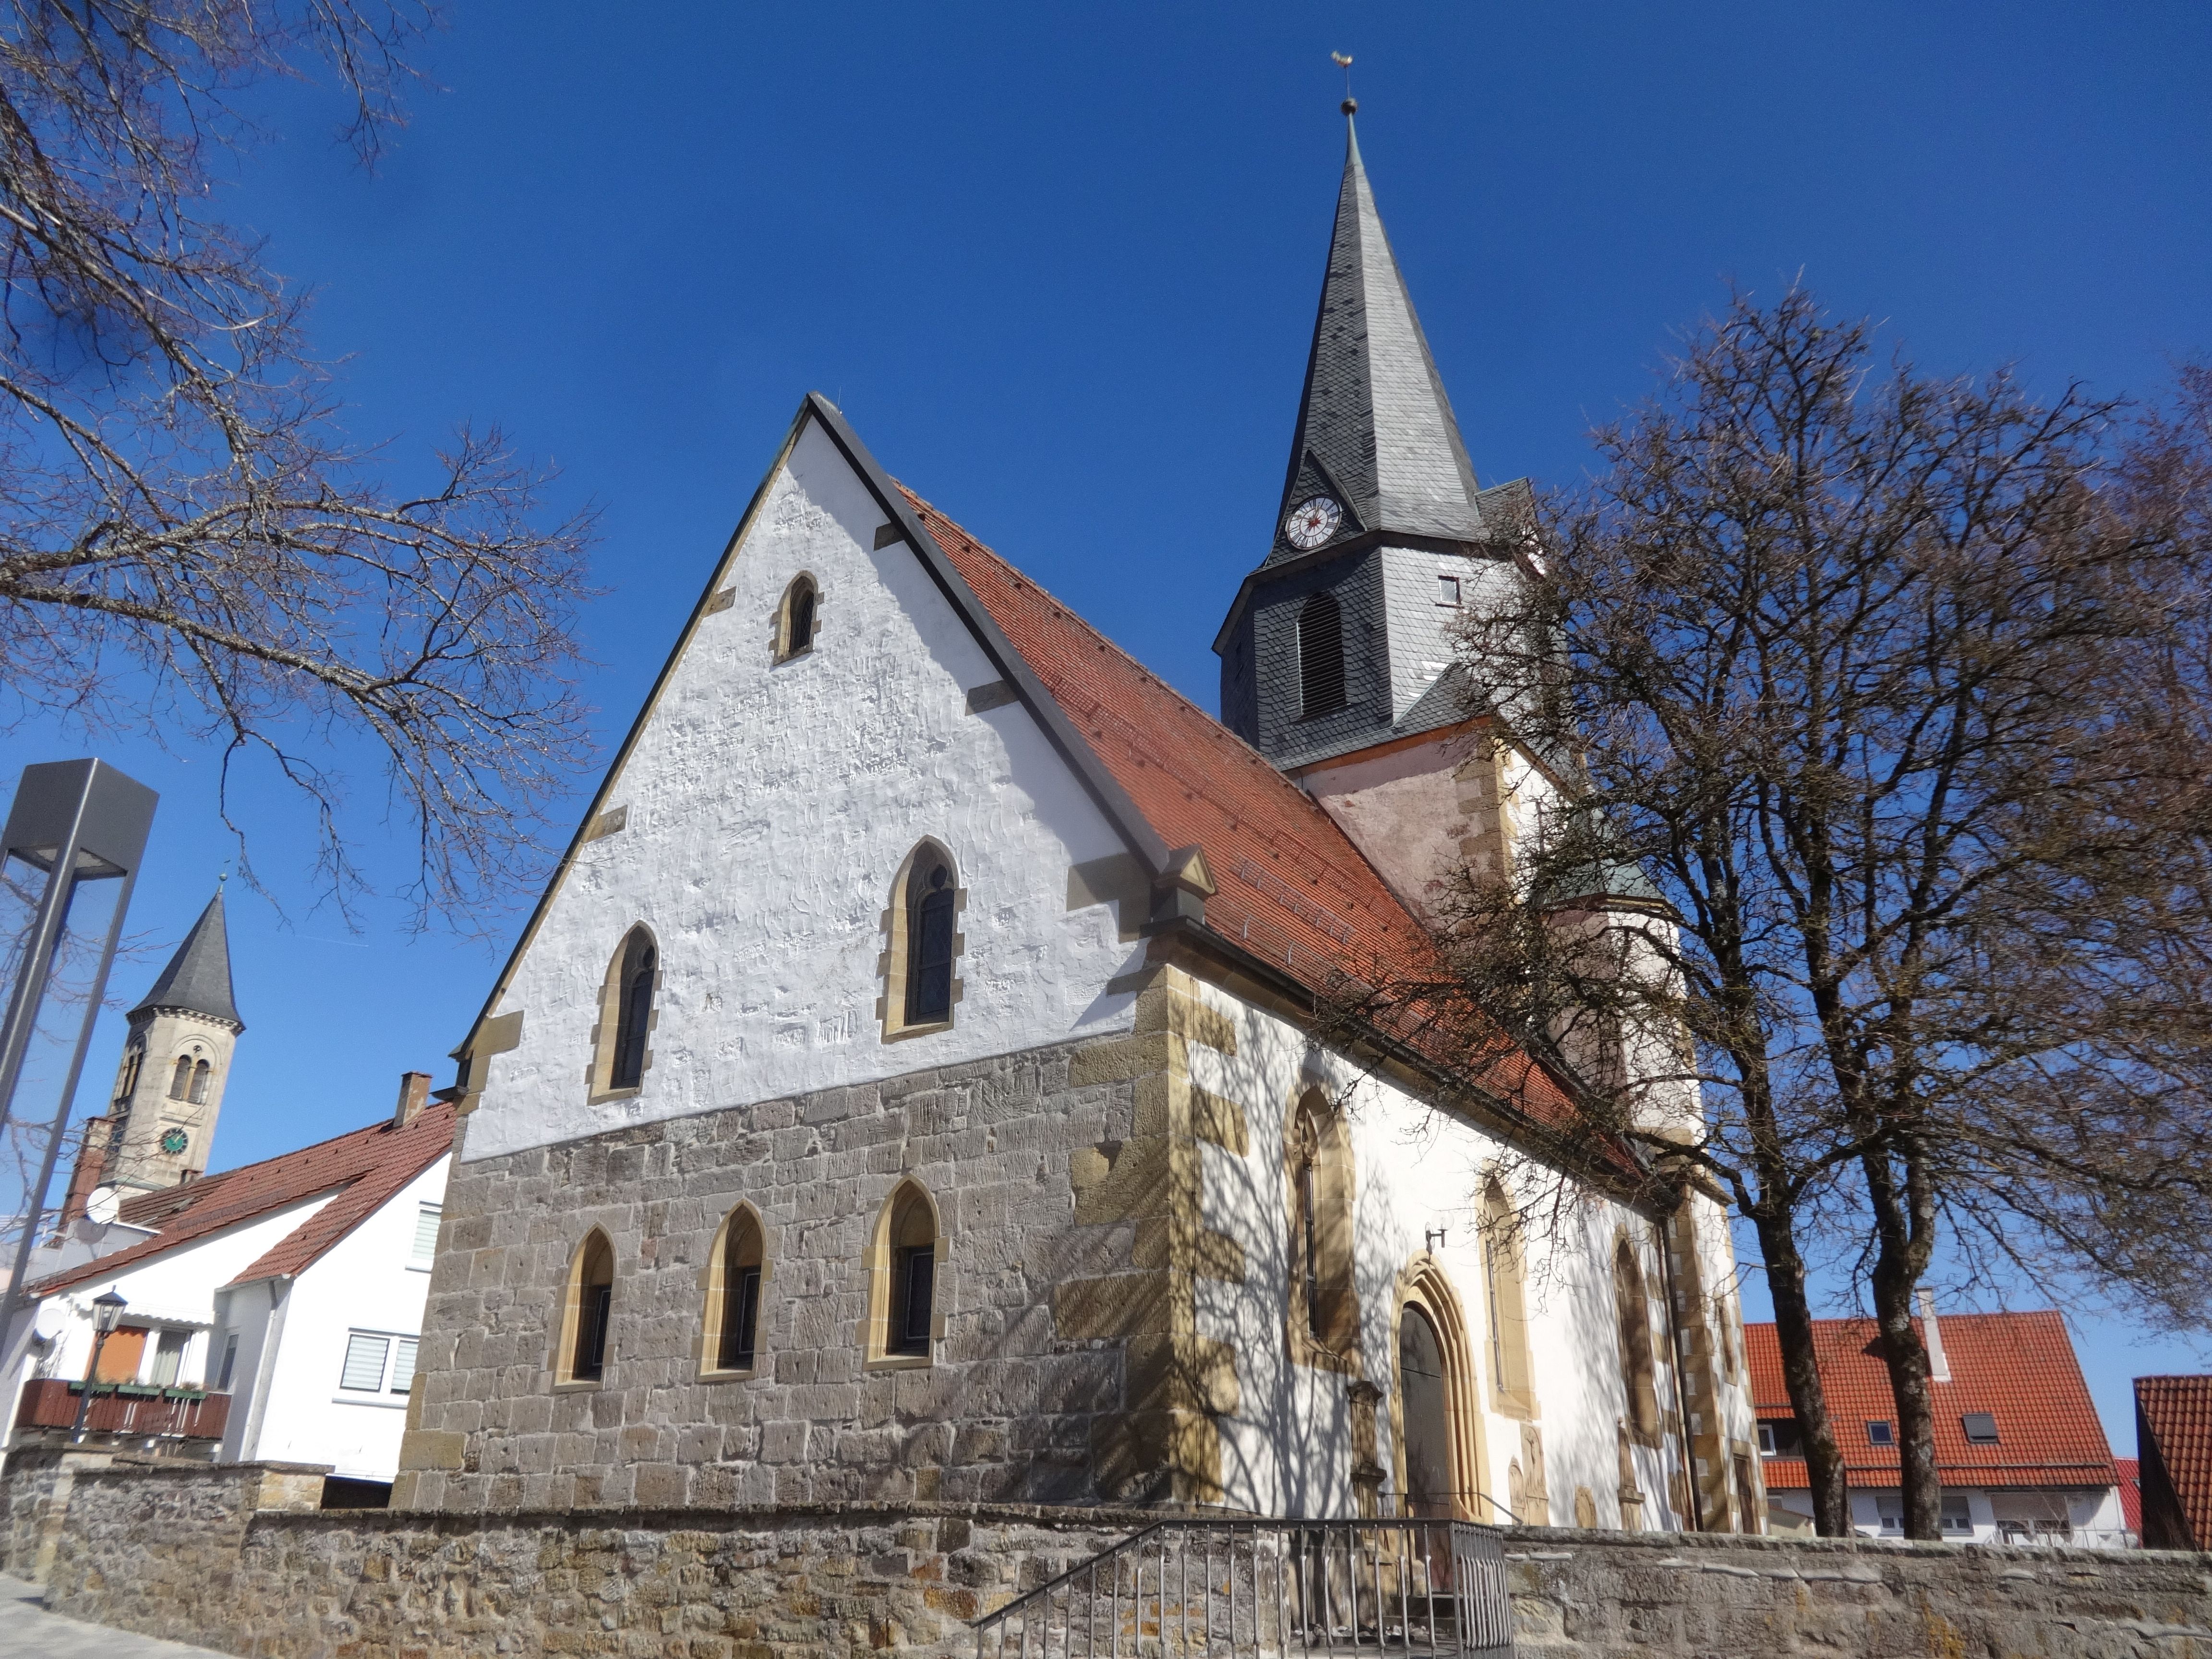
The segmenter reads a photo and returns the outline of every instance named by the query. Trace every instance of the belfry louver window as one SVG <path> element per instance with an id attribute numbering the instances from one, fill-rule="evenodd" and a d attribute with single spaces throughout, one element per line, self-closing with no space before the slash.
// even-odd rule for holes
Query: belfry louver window
<path id="1" fill-rule="evenodd" d="M 1311 596 L 1300 611 L 1297 632 L 1301 696 L 1301 717 L 1310 720 L 1346 708 L 1346 678 L 1340 608 L 1333 595 L 1322 593 Z"/>

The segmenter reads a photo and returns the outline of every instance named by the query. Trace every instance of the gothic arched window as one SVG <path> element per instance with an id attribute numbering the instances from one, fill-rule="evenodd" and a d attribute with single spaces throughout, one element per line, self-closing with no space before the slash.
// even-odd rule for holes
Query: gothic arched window
<path id="1" fill-rule="evenodd" d="M 590 1382 L 602 1380 L 608 1355 L 613 1282 L 613 1251 L 606 1235 L 596 1226 L 589 1231 L 573 1256 L 564 1299 L 560 1350 L 556 1361 L 556 1380 L 566 1382 Z"/>
<path id="2" fill-rule="evenodd" d="M 871 1360 L 927 1361 L 942 1325 L 940 1288 L 944 1240 L 934 1202 L 921 1183 L 908 1177 L 896 1187 L 879 1215 L 871 1251 Z"/>
<path id="3" fill-rule="evenodd" d="M 1625 1236 L 1616 1243 L 1613 1276 L 1622 1370 L 1630 1425 L 1637 1438 L 1647 1443 L 1656 1443 L 1661 1429 L 1650 1313 L 1644 1277 L 1629 1240 Z"/>
<path id="4" fill-rule="evenodd" d="M 133 1044 L 125 1050 L 113 1097 L 114 1102 L 118 1103 L 128 1101 L 134 1093 L 138 1081 L 143 1058 L 143 1049 Z"/>
<path id="5" fill-rule="evenodd" d="M 1286 1150 L 1291 1182 L 1290 1296 L 1293 1352 L 1304 1363 L 1334 1367 L 1354 1360 L 1359 1343 L 1359 1318 L 1352 1272 L 1352 1188 L 1349 1144 L 1341 1115 L 1322 1090 L 1309 1090 L 1292 1115 Z"/>
<path id="6" fill-rule="evenodd" d="M 177 1060 L 167 1093 L 170 1099 L 180 1102 L 188 1101 L 192 1074 L 193 1057 L 188 1054 L 181 1056 Z"/>
<path id="7" fill-rule="evenodd" d="M 602 989 L 593 1080 L 595 1095 L 636 1090 L 652 1060 L 649 1042 L 654 1019 L 654 1000 L 659 977 L 657 949 L 651 932 L 641 924 L 630 930 L 615 956 Z"/>
<path id="8" fill-rule="evenodd" d="M 1346 708 L 1346 674 L 1340 608 L 1334 595 L 1323 592 L 1310 597 L 1299 612 L 1297 630 L 1302 718 L 1311 720 Z"/>
<path id="9" fill-rule="evenodd" d="M 813 578 L 802 573 L 789 583 L 779 604 L 775 634 L 775 660 L 781 662 L 811 650 L 816 630 L 819 592 Z"/>
<path id="10" fill-rule="evenodd" d="M 726 1372 L 753 1370 L 757 1351 L 762 1292 L 764 1277 L 764 1239 L 759 1218 L 750 1205 L 739 1204 L 724 1223 L 714 1264 L 709 1298 L 711 1322 L 708 1352 L 712 1370 Z"/>
<path id="11" fill-rule="evenodd" d="M 917 862 L 908 882 L 908 945 L 906 1022 L 909 1024 L 941 1023 L 951 1017 L 953 946 L 957 893 L 950 862 L 940 857 Z"/>
<path id="12" fill-rule="evenodd" d="M 195 1104 L 206 1103 L 211 1073 L 210 1064 L 202 1058 L 194 1064 L 189 1089 L 189 1102 Z"/>
<path id="13" fill-rule="evenodd" d="M 1494 1405 L 1498 1411 L 1525 1419 L 1535 1415 L 1523 1285 L 1523 1264 L 1518 1218 L 1501 1184 L 1494 1179 L 1486 1188 L 1481 1207 L 1481 1245 L 1486 1309 L 1489 1328 L 1489 1357 Z"/>

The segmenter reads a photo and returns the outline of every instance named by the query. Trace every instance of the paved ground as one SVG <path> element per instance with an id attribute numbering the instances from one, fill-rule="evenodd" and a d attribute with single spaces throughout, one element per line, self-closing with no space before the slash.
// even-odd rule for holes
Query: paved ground
<path id="1" fill-rule="evenodd" d="M 224 1659 L 209 1650 L 131 1634 L 51 1614 L 39 1605 L 37 1587 L 0 1575 L 0 1659 Z"/>

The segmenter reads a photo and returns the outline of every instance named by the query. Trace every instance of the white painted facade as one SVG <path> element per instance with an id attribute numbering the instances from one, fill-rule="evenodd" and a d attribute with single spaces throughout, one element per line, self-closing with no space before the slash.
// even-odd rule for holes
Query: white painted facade
<path id="1" fill-rule="evenodd" d="M 2133 1548 L 2138 1541 L 2127 1528 L 2118 1487 L 1994 1488 L 1945 1486 L 1945 1541 L 2001 1545 L 2057 1545 L 2094 1548 Z M 1850 1494 L 1853 1527 L 1862 1537 L 1902 1540 L 1902 1494 L 1895 1488 L 1854 1488 Z M 1810 1537 L 1814 1532 L 1810 1492 L 1794 1488 L 1771 1493 L 1773 1509 L 1793 1518 L 1792 1532 Z"/>
<path id="2" fill-rule="evenodd" d="M 907 545 L 872 546 L 884 514 L 819 426 L 808 423 L 714 581 L 733 602 L 696 622 L 605 802 L 626 811 L 625 828 L 584 846 L 545 908 L 492 1015 L 524 1014 L 520 1047 L 492 1058 L 482 1104 L 468 1121 L 464 1157 L 485 1158 L 650 1121 L 860 1082 L 1129 1027 L 1134 997 L 1108 992 L 1107 982 L 1142 959 L 1142 944 L 1122 942 L 1112 908 L 1068 908 L 1069 866 L 1122 852 L 1120 838 L 1019 703 L 970 714 L 966 695 L 1000 675 Z M 886 1044 L 878 1026 L 885 910 L 900 865 L 925 834 L 953 854 L 962 890 L 957 1016 L 952 1029 Z M 635 1096 L 592 1105 L 585 1085 L 601 986 L 611 958 L 638 921 L 659 940 L 663 975 L 647 1071 Z M 781 663 L 771 661 L 770 623 L 787 585 L 805 572 L 820 587 L 817 648 Z"/>
<path id="3" fill-rule="evenodd" d="M 335 1192 L 272 1210 L 219 1233 L 197 1238 L 40 1300 L 7 1346 L 13 1362 L 3 1389 L 11 1425 L 22 1384 L 32 1377 L 82 1379 L 93 1361 L 93 1300 L 112 1291 L 125 1298 L 122 1326 L 149 1330 L 137 1380 L 149 1385 L 160 1380 L 163 1333 L 183 1346 L 170 1382 L 232 1395 L 226 1434 L 216 1454 L 222 1462 L 268 1460 L 328 1464 L 341 1476 L 384 1482 L 394 1478 L 406 1396 L 341 1387 L 350 1333 L 358 1330 L 413 1342 L 419 1335 L 432 1256 L 417 1249 L 420 1217 L 442 1200 L 448 1161 L 441 1157 L 295 1278 L 237 1279 L 334 1200 Z M 71 1231 L 79 1236 L 62 1261 L 39 1264 L 49 1272 L 143 1243 L 143 1229 L 79 1221 Z"/>

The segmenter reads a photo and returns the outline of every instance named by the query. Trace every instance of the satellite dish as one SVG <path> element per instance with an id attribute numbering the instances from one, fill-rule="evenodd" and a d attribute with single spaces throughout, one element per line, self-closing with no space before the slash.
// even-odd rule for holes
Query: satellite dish
<path id="1" fill-rule="evenodd" d="M 120 1194 L 115 1187 L 104 1185 L 94 1189 L 88 1197 L 86 1208 L 87 1216 L 95 1223 L 104 1225 L 114 1222 L 119 1213 Z"/>

